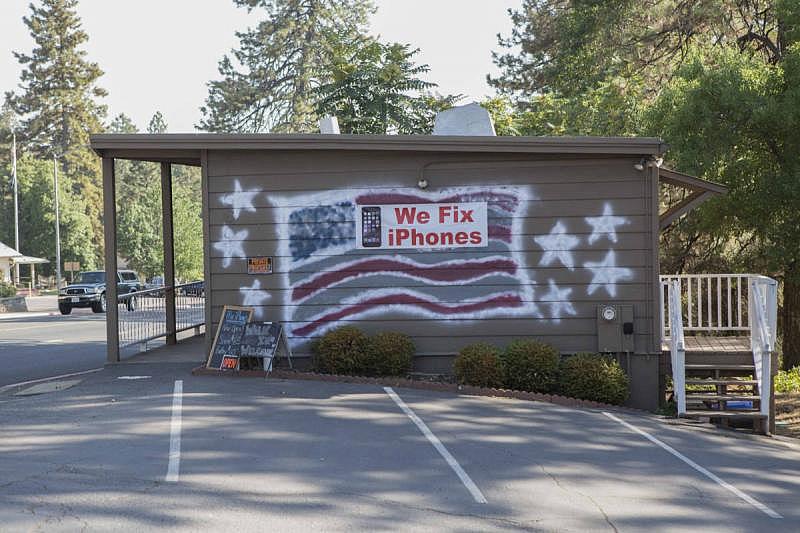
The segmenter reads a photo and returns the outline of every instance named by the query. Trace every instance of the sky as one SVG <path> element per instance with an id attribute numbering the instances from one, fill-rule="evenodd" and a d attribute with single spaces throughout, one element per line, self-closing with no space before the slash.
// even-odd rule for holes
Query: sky
<path id="1" fill-rule="evenodd" d="M 236 7 L 231 0 L 80 0 L 78 9 L 90 41 L 85 46 L 89 59 L 98 63 L 105 73 L 98 84 L 110 92 L 104 102 L 109 106 L 109 117 L 124 112 L 143 130 L 156 110 L 165 114 L 171 132 L 192 132 L 200 119 L 199 109 L 207 95 L 207 81 L 218 78 L 217 64 L 220 58 L 238 44 L 234 32 L 256 24 L 259 15 Z M 491 52 L 498 49 L 496 34 L 508 35 L 512 28 L 507 8 L 519 8 L 523 0 L 376 0 L 378 10 L 372 19 L 371 30 L 385 40 L 408 43 L 421 49 L 418 61 L 431 67 L 427 79 L 439 84 L 438 92 L 464 94 L 464 104 L 494 93 L 485 80 L 487 73 L 498 73 L 491 60 Z M 21 18 L 29 14 L 29 0 L 0 0 L 0 93 L 17 88 L 21 69 L 11 51 L 29 52 L 34 44 Z"/>

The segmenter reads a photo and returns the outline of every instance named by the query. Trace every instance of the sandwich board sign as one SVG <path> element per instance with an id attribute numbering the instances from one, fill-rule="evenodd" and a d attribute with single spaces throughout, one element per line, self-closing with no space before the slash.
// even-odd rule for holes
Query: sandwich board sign
<path id="1" fill-rule="evenodd" d="M 240 349 L 240 358 L 257 358 L 262 360 L 262 368 L 266 371 L 271 371 L 275 356 L 285 356 L 288 360 L 290 368 L 292 367 L 291 352 L 283 327 L 280 323 L 272 322 L 252 322 L 247 324 L 241 340 Z"/>
<path id="2" fill-rule="evenodd" d="M 247 324 L 250 320 L 253 312 L 253 308 L 230 306 L 225 306 L 223 310 L 207 363 L 207 368 L 226 370 L 233 370 L 238 368 L 242 339 Z"/>

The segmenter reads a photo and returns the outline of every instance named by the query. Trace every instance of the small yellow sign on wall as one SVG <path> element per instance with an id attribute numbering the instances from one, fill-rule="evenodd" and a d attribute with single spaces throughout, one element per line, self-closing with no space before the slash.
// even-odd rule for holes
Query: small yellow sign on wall
<path id="1" fill-rule="evenodd" d="M 273 271 L 272 261 L 272 257 L 249 257 L 248 260 L 248 274 L 271 274 Z"/>

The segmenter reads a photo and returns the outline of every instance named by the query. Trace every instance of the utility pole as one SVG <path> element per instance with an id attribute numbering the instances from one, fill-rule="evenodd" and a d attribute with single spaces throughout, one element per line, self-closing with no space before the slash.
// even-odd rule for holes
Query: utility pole
<path id="1" fill-rule="evenodd" d="M 60 292 L 61 286 L 61 264 L 60 241 L 60 236 L 59 197 L 58 179 L 57 166 L 57 157 L 54 150 L 53 155 L 53 165 L 54 187 L 55 211 L 55 224 L 56 246 L 56 287 Z"/>
<path id="2" fill-rule="evenodd" d="M 12 128 L 12 178 L 13 186 L 14 208 L 15 240 L 15 248 L 20 254 L 19 229 L 18 195 L 17 167 L 16 152 L 16 139 L 15 132 Z M 18 286 L 20 281 L 20 271 L 19 264 L 15 263 L 14 278 L 15 286 Z"/>

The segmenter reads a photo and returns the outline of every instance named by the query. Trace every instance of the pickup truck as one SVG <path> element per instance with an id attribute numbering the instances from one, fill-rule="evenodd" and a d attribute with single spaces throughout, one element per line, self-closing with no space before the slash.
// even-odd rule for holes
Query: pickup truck
<path id="1" fill-rule="evenodd" d="M 83 308 L 90 307 L 94 313 L 105 313 L 107 308 L 106 293 L 106 276 L 104 271 L 91 271 L 80 273 L 73 283 L 60 290 L 58 298 L 59 311 L 63 315 L 69 315 L 73 308 Z M 136 296 L 125 296 L 143 289 L 135 272 L 128 270 L 122 270 L 117 273 L 118 295 L 129 311 L 134 311 L 136 307 Z"/>

